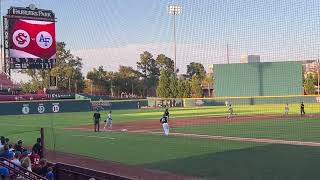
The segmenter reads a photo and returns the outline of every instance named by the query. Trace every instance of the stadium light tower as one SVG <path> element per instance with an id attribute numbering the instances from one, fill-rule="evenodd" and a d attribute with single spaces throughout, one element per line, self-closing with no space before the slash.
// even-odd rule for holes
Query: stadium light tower
<path id="1" fill-rule="evenodd" d="M 180 15 L 182 10 L 181 6 L 177 5 L 169 5 L 167 11 L 168 9 L 168 13 L 173 16 L 173 24 L 174 36 L 173 34 L 174 38 L 174 72 L 175 74 L 177 70 L 176 63 L 176 27 L 175 16 L 179 15 L 179 13 Z"/>

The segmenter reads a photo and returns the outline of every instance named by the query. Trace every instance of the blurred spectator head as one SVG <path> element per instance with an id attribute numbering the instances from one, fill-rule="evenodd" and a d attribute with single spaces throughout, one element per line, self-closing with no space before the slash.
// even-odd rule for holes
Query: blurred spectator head
<path id="1" fill-rule="evenodd" d="M 39 163 L 41 166 L 46 166 L 47 164 L 47 160 L 45 159 L 41 159 Z"/>
<path id="2" fill-rule="evenodd" d="M 14 158 L 19 159 L 21 155 L 21 154 L 19 151 L 15 152 L 14 157 Z"/>
<path id="3" fill-rule="evenodd" d="M 22 145 L 23 141 L 21 140 L 20 139 L 17 143 L 18 145 Z"/>
<path id="4" fill-rule="evenodd" d="M 5 138 L 2 136 L 1 135 L 0 141 L 3 146 L 5 143 Z"/>
<path id="5" fill-rule="evenodd" d="M 31 161 L 29 157 L 26 157 L 22 160 L 21 165 L 21 166 L 31 171 L 31 167 L 32 167 Z"/>
<path id="6" fill-rule="evenodd" d="M 9 145 L 5 144 L 4 147 L 4 151 L 8 151 L 9 149 Z"/>

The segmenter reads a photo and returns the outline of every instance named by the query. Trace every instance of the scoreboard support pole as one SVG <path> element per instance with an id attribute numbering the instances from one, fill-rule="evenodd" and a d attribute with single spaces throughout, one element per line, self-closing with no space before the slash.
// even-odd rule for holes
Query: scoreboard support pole
<path id="1" fill-rule="evenodd" d="M 8 40 L 9 32 L 9 25 L 8 18 L 5 16 L 3 16 L 3 45 L 4 49 L 3 53 L 4 55 L 3 57 L 4 71 L 9 77 L 11 80 L 11 71 L 10 67 L 9 50 L 9 44 Z"/>

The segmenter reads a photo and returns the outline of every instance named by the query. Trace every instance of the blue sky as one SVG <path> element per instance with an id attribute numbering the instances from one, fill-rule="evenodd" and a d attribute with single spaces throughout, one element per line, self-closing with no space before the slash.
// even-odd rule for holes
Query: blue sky
<path id="1" fill-rule="evenodd" d="M 235 63 L 240 61 L 241 54 L 260 54 L 262 61 L 300 60 L 318 58 L 320 54 L 320 3 L 316 0 L 301 1 L 295 0 L 243 0 L 239 1 L 223 0 L 99 0 L 2 0 L 2 15 L 9 6 L 26 6 L 32 2 L 40 8 L 53 10 L 58 18 L 56 26 L 57 40 L 66 42 L 73 53 L 84 59 L 84 73 L 100 64 L 109 70 L 116 70 L 120 64 L 134 66 L 139 57 L 139 54 L 146 50 L 152 52 L 155 56 L 161 52 L 173 58 L 172 33 L 172 18 L 167 13 L 166 7 L 170 4 L 178 4 L 182 6 L 182 14 L 177 17 L 177 65 L 184 73 L 188 62 L 195 61 L 203 63 L 206 68 L 209 64 L 220 63 L 226 63 L 226 45 L 229 44 L 230 61 Z"/>

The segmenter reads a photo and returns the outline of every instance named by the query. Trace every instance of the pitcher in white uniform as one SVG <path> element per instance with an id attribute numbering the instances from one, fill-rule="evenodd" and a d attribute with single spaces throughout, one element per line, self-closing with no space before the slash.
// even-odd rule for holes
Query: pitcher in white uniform
<path id="1" fill-rule="evenodd" d="M 164 113 L 162 118 L 160 119 L 160 123 L 162 123 L 164 133 L 167 137 L 169 134 L 169 123 L 168 125 L 169 117 L 169 112 L 167 108 Z"/>
<path id="2" fill-rule="evenodd" d="M 109 112 L 105 121 L 104 131 L 107 127 L 112 128 L 112 114 L 111 116 L 112 111 L 109 111 Z"/>

